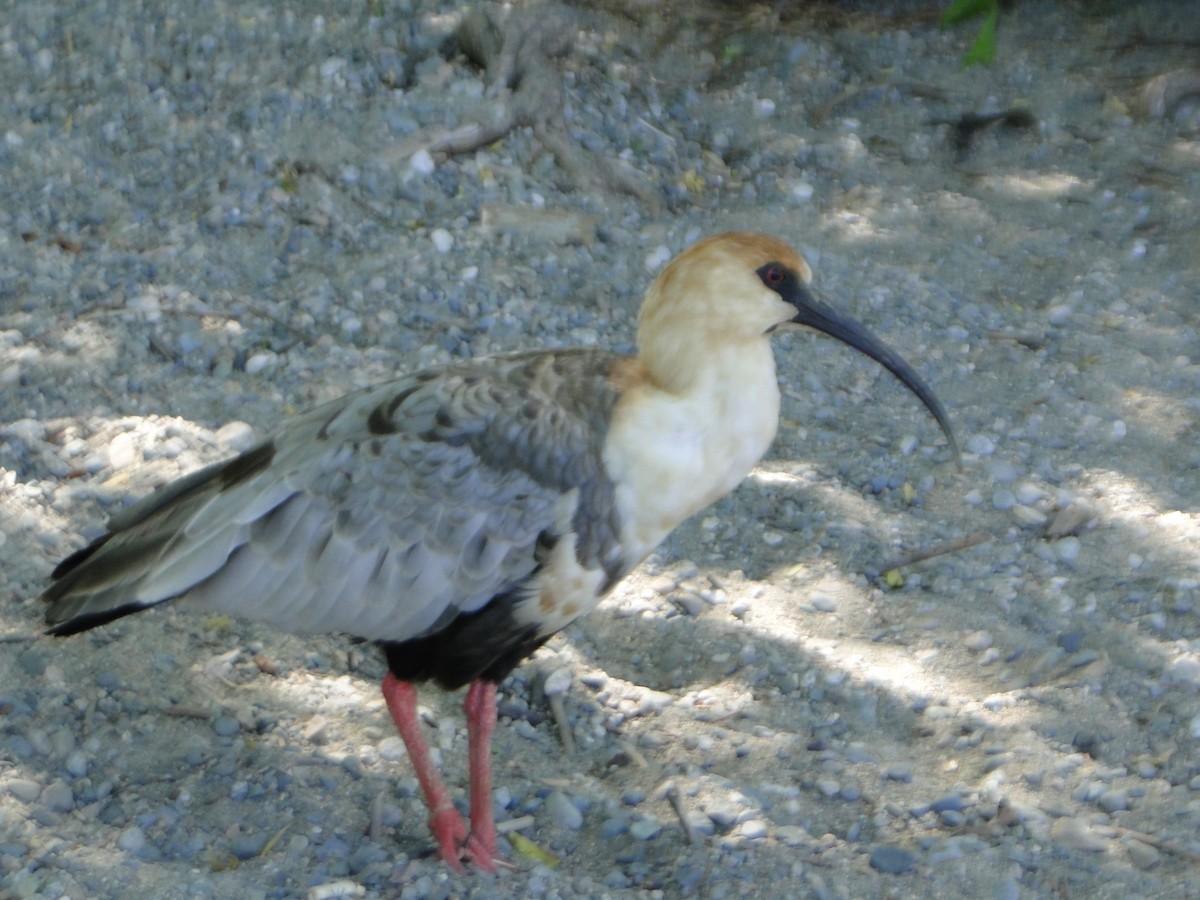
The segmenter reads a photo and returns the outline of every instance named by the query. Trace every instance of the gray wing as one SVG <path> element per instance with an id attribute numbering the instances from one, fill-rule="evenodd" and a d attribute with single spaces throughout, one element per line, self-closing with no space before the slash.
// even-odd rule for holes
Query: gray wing
<path id="1" fill-rule="evenodd" d="M 593 350 L 511 354 L 472 360 L 361 391 L 293 419 L 264 443 L 235 458 L 174 482 L 113 519 L 109 534 L 62 562 L 44 596 L 53 633 L 72 633 L 175 597 L 296 631 L 339 631 L 379 640 L 401 641 L 418 636 L 525 583 L 539 566 L 539 550 L 567 531 L 576 533 L 580 563 L 604 570 L 610 583 L 624 573 L 611 485 L 604 470 L 602 450 L 616 394 L 610 374 L 621 357 Z"/>

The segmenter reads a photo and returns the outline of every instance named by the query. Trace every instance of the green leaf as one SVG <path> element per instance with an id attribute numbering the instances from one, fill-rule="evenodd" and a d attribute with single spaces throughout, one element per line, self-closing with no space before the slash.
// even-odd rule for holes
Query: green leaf
<path id="1" fill-rule="evenodd" d="M 988 14 L 975 41 L 965 54 L 963 60 L 964 67 L 969 67 L 975 65 L 989 65 L 994 61 L 996 53 L 996 32 L 998 16 L 998 8 L 993 8 Z"/>
<path id="2" fill-rule="evenodd" d="M 995 14 L 998 10 L 998 0 L 953 0 L 949 7 L 944 11 L 939 21 L 940 26 L 944 28 L 975 17 L 986 14 Z"/>

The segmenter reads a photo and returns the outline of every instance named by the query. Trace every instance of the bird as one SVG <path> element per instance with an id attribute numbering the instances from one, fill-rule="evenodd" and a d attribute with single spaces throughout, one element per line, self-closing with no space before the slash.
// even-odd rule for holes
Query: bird
<path id="1" fill-rule="evenodd" d="M 379 645 L 387 664 L 381 690 L 420 782 L 439 856 L 456 871 L 468 863 L 487 872 L 504 865 L 493 818 L 490 755 L 498 683 L 546 640 L 592 608 L 651 553 L 677 525 L 734 489 L 767 452 L 777 432 L 781 400 L 771 335 L 784 326 L 807 326 L 857 349 L 890 370 L 932 413 L 956 459 L 959 451 L 945 408 L 916 370 L 864 326 L 813 293 L 809 264 L 780 238 L 756 232 L 726 232 L 701 239 L 668 263 L 650 284 L 640 310 L 634 355 L 593 348 L 535 349 L 469 358 L 407 374 L 298 414 L 243 453 L 171 482 L 112 517 L 105 534 L 57 564 L 43 596 L 48 634 L 68 636 L 171 600 L 191 608 L 249 618 L 292 632 L 341 633 Z M 466 687 L 469 825 L 455 807 L 423 737 L 415 686 L 430 681 L 447 691 Z"/>

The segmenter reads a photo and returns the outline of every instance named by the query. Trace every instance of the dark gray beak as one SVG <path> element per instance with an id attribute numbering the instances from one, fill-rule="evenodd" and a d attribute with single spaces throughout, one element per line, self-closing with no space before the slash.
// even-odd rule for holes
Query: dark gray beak
<path id="1" fill-rule="evenodd" d="M 807 287 L 797 283 L 780 294 L 797 308 L 797 313 L 792 322 L 813 328 L 839 340 L 878 362 L 894 375 L 917 396 L 936 420 L 947 439 L 957 464 L 961 467 L 961 456 L 944 407 L 927 384 L 908 363 L 859 322 L 818 299 Z"/>

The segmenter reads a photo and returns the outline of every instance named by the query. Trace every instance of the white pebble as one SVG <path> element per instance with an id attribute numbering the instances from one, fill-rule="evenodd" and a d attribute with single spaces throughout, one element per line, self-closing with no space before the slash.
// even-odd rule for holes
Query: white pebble
<path id="1" fill-rule="evenodd" d="M 767 823 L 761 819 L 755 818 L 751 818 L 743 822 L 740 829 L 743 837 L 750 840 L 757 840 L 767 837 L 769 830 Z"/>
<path id="2" fill-rule="evenodd" d="M 794 181 L 791 186 L 791 193 L 794 200 L 801 201 L 807 201 L 811 199 L 814 193 L 814 189 L 813 185 L 805 181 Z"/>
<path id="3" fill-rule="evenodd" d="M 570 687 L 572 680 L 572 674 L 570 668 L 564 666 L 556 669 L 547 676 L 544 682 L 543 689 L 546 696 L 551 697 L 565 694 Z"/>
<path id="4" fill-rule="evenodd" d="M 385 738 L 379 743 L 377 748 L 380 758 L 389 762 L 397 762 L 406 759 L 408 754 L 404 744 L 400 737 L 394 735 Z"/>
<path id="5" fill-rule="evenodd" d="M 132 437 L 129 433 L 124 432 L 115 436 L 108 446 L 108 463 L 115 471 L 128 467 L 136 461 L 137 453 Z"/>
<path id="6" fill-rule="evenodd" d="M 645 257 L 644 266 L 648 272 L 656 272 L 671 259 L 671 251 L 664 245 L 660 245 Z"/>
<path id="7" fill-rule="evenodd" d="M 275 367 L 278 363 L 279 359 L 278 355 L 269 350 L 263 350 L 255 353 L 246 360 L 245 367 L 245 372 L 249 375 L 256 375 Z"/>
<path id="8" fill-rule="evenodd" d="M 225 424 L 215 432 L 215 439 L 220 448 L 237 452 L 243 452 L 253 446 L 256 442 L 254 429 L 248 424 L 242 421 L 235 420 Z"/>
<path id="9" fill-rule="evenodd" d="M 432 231 L 430 236 L 436 250 L 440 253 L 447 253 L 452 249 L 454 242 L 453 237 L 448 230 L 441 228 L 437 228 Z"/>
<path id="10" fill-rule="evenodd" d="M 1169 675 L 1172 682 L 1181 684 L 1200 685 L 1200 658 L 1194 654 L 1187 654 L 1178 657 L 1172 661 L 1169 667 Z"/>
<path id="11" fill-rule="evenodd" d="M 410 159 L 409 165 L 411 170 L 417 174 L 422 175 L 430 175 L 435 169 L 435 163 L 430 153 L 426 149 L 421 149 L 414 153 Z"/>
<path id="12" fill-rule="evenodd" d="M 1055 552 L 1059 559 L 1066 563 L 1074 563 L 1078 558 L 1081 547 L 1080 539 L 1071 535 L 1056 542 L 1054 546 Z"/>
<path id="13" fill-rule="evenodd" d="M 762 536 L 762 539 L 765 544 L 770 547 L 775 547 L 780 545 L 784 540 L 784 535 L 775 531 L 765 531 Z"/>
<path id="14" fill-rule="evenodd" d="M 1047 320 L 1050 324 L 1059 325 L 1063 324 L 1068 321 L 1073 313 L 1073 308 L 1066 304 L 1058 304 L 1050 307 L 1047 311 Z"/>

